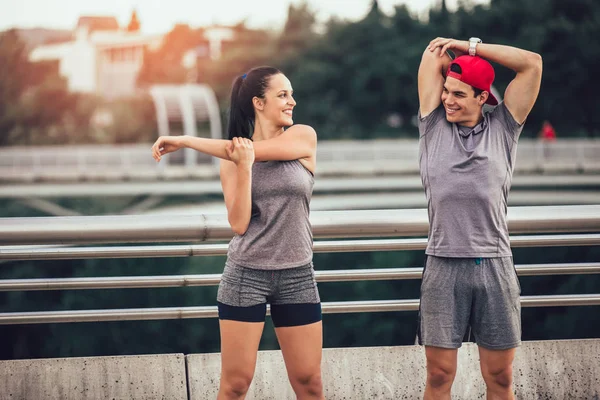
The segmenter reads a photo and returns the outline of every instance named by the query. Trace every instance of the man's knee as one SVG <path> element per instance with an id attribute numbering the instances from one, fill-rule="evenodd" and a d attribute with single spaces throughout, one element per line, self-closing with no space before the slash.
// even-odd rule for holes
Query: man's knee
<path id="1" fill-rule="evenodd" d="M 438 366 L 432 366 L 428 367 L 427 374 L 427 381 L 429 385 L 433 388 L 441 388 L 446 386 L 451 385 L 454 379 L 456 370 L 451 368 L 445 368 Z"/>
<path id="2" fill-rule="evenodd" d="M 483 372 L 483 377 L 485 381 L 488 386 L 493 386 L 505 389 L 511 388 L 513 382 L 512 365 L 504 367 L 489 368 Z"/>
<path id="3" fill-rule="evenodd" d="M 427 370 L 427 386 L 432 389 L 446 391 L 453 383 L 457 368 L 457 349 L 444 349 L 426 346 Z"/>
<path id="4" fill-rule="evenodd" d="M 315 372 L 311 373 L 307 373 L 297 374 L 290 378 L 294 386 L 301 390 L 305 393 L 313 395 L 320 395 L 322 392 L 322 380 L 320 372 Z"/>

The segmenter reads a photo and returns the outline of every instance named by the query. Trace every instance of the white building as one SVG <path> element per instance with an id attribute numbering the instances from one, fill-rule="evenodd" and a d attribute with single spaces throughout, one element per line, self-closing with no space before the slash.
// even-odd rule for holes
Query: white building
<path id="1" fill-rule="evenodd" d="M 58 61 L 60 74 L 67 79 L 69 91 L 92 93 L 111 98 L 135 94 L 137 75 L 143 64 L 144 48 L 157 49 L 161 44 L 163 35 L 147 35 L 139 33 L 139 24 L 134 12 L 128 29 L 121 29 L 114 17 L 81 17 L 74 31 L 74 40 L 70 42 L 39 46 L 31 52 L 29 58 L 31 62 L 46 61 Z"/>

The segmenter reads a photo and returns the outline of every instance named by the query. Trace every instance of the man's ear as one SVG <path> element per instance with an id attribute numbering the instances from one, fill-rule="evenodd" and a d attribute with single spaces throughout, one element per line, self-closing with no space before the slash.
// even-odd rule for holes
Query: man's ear
<path id="1" fill-rule="evenodd" d="M 484 105 L 489 97 L 489 92 L 485 91 L 484 91 L 480 94 L 479 99 L 479 105 Z"/>
<path id="2" fill-rule="evenodd" d="M 256 96 L 255 95 L 252 99 L 253 104 L 255 108 L 261 111 L 264 109 L 264 101 Z"/>

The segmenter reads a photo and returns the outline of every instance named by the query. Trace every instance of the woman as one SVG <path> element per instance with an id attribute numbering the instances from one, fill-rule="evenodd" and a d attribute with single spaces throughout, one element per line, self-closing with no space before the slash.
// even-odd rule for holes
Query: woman
<path id="1" fill-rule="evenodd" d="M 310 126 L 293 124 L 292 116 L 295 105 L 291 83 L 278 69 L 260 66 L 237 78 L 232 87 L 228 131 L 229 141 L 181 136 L 158 138 L 152 149 L 154 158 L 159 161 L 162 155 L 187 147 L 221 158 L 220 175 L 230 225 L 235 234 L 229 245 L 227 260 L 217 295 L 221 340 L 222 371 L 218 399 L 244 399 L 253 378 L 259 344 L 264 325 L 267 301 L 271 306 L 271 314 L 291 384 L 299 399 L 323 399 L 321 375 L 322 332 L 321 307 L 312 262 L 312 232 L 309 220 L 309 205 L 313 187 L 316 162 L 316 133 Z"/>

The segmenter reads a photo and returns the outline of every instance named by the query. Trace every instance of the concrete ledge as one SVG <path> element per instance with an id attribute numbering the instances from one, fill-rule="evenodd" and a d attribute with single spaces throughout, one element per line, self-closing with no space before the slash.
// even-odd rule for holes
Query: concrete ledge
<path id="1" fill-rule="evenodd" d="M 76 358 L 43 359 L 0 361 L 0 400 L 67 400 L 100 399 L 130 400 L 135 399 L 187 400 L 187 393 L 184 358 L 183 354 L 161 355 Z"/>
<path id="2" fill-rule="evenodd" d="M 424 349 L 417 346 L 363 348 L 325 349 L 323 357 L 323 379 L 325 387 L 325 396 L 328 400 L 345 399 L 422 399 L 426 374 Z M 577 399 L 600 400 L 600 340 L 562 341 L 526 342 L 518 349 L 514 366 L 515 390 L 518 399 Z M 289 384 L 281 353 L 277 351 L 260 352 L 254 379 L 247 400 L 296 399 Z M 191 400 L 216 398 L 220 371 L 220 354 L 203 354 L 186 356 L 189 371 L 188 382 Z M 459 353 L 457 376 L 453 388 L 453 399 L 470 399 L 485 398 L 485 385 L 480 374 L 478 350 L 474 344 L 464 344 Z"/>
<path id="3" fill-rule="evenodd" d="M 147 399 L 184 400 L 196 400 L 215 399 L 218 390 L 220 370 L 220 353 L 185 356 L 189 375 L 186 383 L 186 367 L 183 354 L 0 361 L 0 400 L 12 400 Z M 425 379 L 425 361 L 423 348 L 418 346 L 325 349 L 323 359 L 323 378 L 327 400 L 380 399 L 422 399 Z M 600 400 L 600 340 L 586 340 L 526 342 L 518 349 L 514 367 L 516 397 L 520 399 Z M 259 352 L 256 372 L 247 400 L 279 400 L 295 398 L 279 351 Z M 459 352 L 459 367 L 453 390 L 453 399 L 470 399 L 485 398 L 485 385 L 480 375 L 478 351 L 474 344 L 468 343 Z"/>

